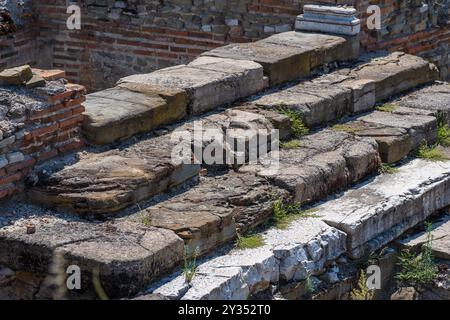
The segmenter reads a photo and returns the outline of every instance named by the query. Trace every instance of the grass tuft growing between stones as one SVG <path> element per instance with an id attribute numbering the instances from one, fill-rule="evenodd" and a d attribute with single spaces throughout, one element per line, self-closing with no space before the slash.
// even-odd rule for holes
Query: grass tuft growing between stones
<path id="1" fill-rule="evenodd" d="M 243 235 L 237 234 L 237 236 L 236 247 L 240 249 L 251 249 L 260 247 L 264 245 L 265 244 L 262 235 L 258 234 L 253 234 Z"/>
<path id="2" fill-rule="evenodd" d="M 399 172 L 399 169 L 389 164 L 385 163 L 383 163 L 378 170 L 378 173 L 381 174 L 394 174 Z"/>
<path id="3" fill-rule="evenodd" d="M 432 250 L 432 243 L 433 237 L 431 231 L 432 231 L 432 227 L 431 223 L 427 223 L 427 242 L 423 245 L 419 254 L 415 254 L 408 250 L 403 250 L 399 257 L 400 272 L 396 274 L 396 279 L 403 283 L 417 287 L 422 287 L 433 282 L 433 281 L 437 276 L 437 267 L 434 261 L 434 258 Z"/>
<path id="4" fill-rule="evenodd" d="M 438 138 L 437 143 L 445 147 L 446 147 L 450 146 L 450 128 L 448 124 L 446 122 L 445 115 L 444 117 L 443 113 L 438 113 L 437 117 L 438 127 Z"/>
<path id="5" fill-rule="evenodd" d="M 294 204 L 284 204 L 281 199 L 277 199 L 274 204 L 274 212 L 273 216 L 272 221 L 275 226 L 280 229 L 286 229 L 292 221 L 301 218 L 315 218 L 320 217 L 313 212 L 317 212 L 317 208 L 305 209 L 307 210 L 301 209 L 300 203 Z"/>
<path id="6" fill-rule="evenodd" d="M 141 216 L 141 221 L 145 227 L 149 227 L 151 226 L 151 222 L 152 222 L 150 217 L 146 214 L 145 214 Z"/>
<path id="7" fill-rule="evenodd" d="M 387 103 L 377 107 L 376 106 L 376 110 L 384 112 L 394 112 L 396 110 L 397 106 L 397 105 L 391 103 Z"/>
<path id="8" fill-rule="evenodd" d="M 336 124 L 331 127 L 332 130 L 344 132 L 353 134 L 360 130 L 360 128 L 359 127 L 354 125 L 340 124 Z"/>
<path id="9" fill-rule="evenodd" d="M 448 160 L 442 153 L 438 148 L 438 147 L 437 143 L 436 145 L 428 146 L 426 142 L 422 143 L 418 149 L 417 153 L 417 157 L 420 158 L 427 160 L 436 161 L 444 161 Z"/>
<path id="10" fill-rule="evenodd" d="M 279 113 L 280 113 L 286 116 L 290 119 L 292 124 L 291 125 L 292 134 L 293 134 L 295 138 L 299 138 L 307 134 L 309 131 L 308 127 L 305 125 L 300 114 L 297 112 L 288 108 L 285 104 L 280 104 L 277 109 Z"/>
<path id="11" fill-rule="evenodd" d="M 297 148 L 301 146 L 301 144 L 300 140 L 296 139 L 293 139 L 288 141 L 282 142 L 280 142 L 280 148 L 287 149 L 293 149 Z"/>
<path id="12" fill-rule="evenodd" d="M 350 292 L 350 296 L 351 300 L 373 300 L 374 295 L 374 291 L 370 289 L 367 285 L 367 281 L 365 272 L 361 269 L 360 274 L 360 275 L 357 286 Z"/>
<path id="13" fill-rule="evenodd" d="M 189 258 L 189 253 L 188 246 L 184 246 L 184 261 L 183 272 L 185 279 L 186 282 L 190 284 L 192 280 L 196 274 L 197 270 L 197 266 L 196 261 L 200 253 L 199 246 L 198 248 L 197 246 L 192 255 L 192 258 Z"/>

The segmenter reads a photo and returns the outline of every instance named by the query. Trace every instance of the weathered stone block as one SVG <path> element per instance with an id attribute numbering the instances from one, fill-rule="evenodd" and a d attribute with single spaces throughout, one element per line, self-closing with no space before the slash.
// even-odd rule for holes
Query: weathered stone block
<path id="1" fill-rule="evenodd" d="M 17 67 L 9 69 L 3 70 L 0 74 L 0 81 L 2 81 L 7 84 L 14 85 L 21 85 L 25 83 L 31 79 L 33 75 L 32 72 L 31 68 L 28 64 L 23 66 Z"/>
<path id="2" fill-rule="evenodd" d="M 215 109 L 220 106 L 233 102 L 241 97 L 239 89 L 239 81 L 243 74 L 201 69 L 191 66 L 180 65 L 159 70 L 149 74 L 135 75 L 124 78 L 119 81 L 119 84 L 127 82 L 181 89 L 186 91 L 188 95 L 189 107 L 189 111 L 194 114 L 198 114 Z"/>
<path id="3" fill-rule="evenodd" d="M 91 142 L 97 144 L 106 144 L 111 143 L 117 140 L 127 138 L 138 133 L 150 131 L 162 125 L 173 123 L 185 117 L 186 113 L 186 102 L 182 96 L 166 100 L 155 94 L 149 94 L 132 91 L 120 87 L 116 87 L 88 95 L 84 104 L 85 108 L 83 129 L 86 135 Z"/>

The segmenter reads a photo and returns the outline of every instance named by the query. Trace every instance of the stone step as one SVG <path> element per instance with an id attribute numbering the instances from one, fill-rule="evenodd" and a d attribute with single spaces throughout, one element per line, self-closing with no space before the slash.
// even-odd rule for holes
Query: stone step
<path id="1" fill-rule="evenodd" d="M 193 163 L 172 163 L 172 151 L 178 143 L 171 140 L 171 136 L 168 134 L 144 140 L 130 146 L 99 153 L 86 153 L 82 159 L 73 165 L 58 164 L 45 167 L 45 174 L 40 175 L 38 184 L 29 190 L 28 195 L 32 200 L 47 206 L 86 214 L 99 214 L 117 211 L 138 202 L 165 191 L 199 175 L 200 165 Z"/>
<path id="2" fill-rule="evenodd" d="M 85 104 L 86 114 L 84 130 L 91 143 L 98 144 L 108 144 L 141 132 L 150 131 L 160 126 L 181 120 L 187 115 L 198 115 L 228 104 L 261 91 L 270 84 L 274 85 L 309 75 L 311 69 L 330 62 L 347 60 L 357 58 L 359 51 L 359 40 L 355 37 L 347 38 L 336 36 L 295 32 L 285 32 L 248 45 L 257 48 L 249 51 L 243 49 L 247 56 L 233 54 L 220 56 L 214 50 L 198 58 L 188 64 L 161 69 L 148 74 L 131 75 L 118 81 L 119 88 L 110 89 L 89 95 Z M 261 62 L 260 56 L 272 62 Z M 133 98 L 127 90 L 136 93 Z M 228 50 L 228 46 L 216 50 Z M 268 75 L 269 79 L 264 76 L 263 72 Z"/>
<path id="3" fill-rule="evenodd" d="M 267 289 L 272 285 L 276 287 L 294 281 L 304 280 L 311 276 L 324 274 L 324 266 L 346 253 L 351 258 L 360 258 L 382 247 L 422 221 L 432 214 L 449 205 L 450 161 L 438 162 L 415 159 L 399 167 L 399 172 L 391 175 L 381 175 L 365 182 L 338 196 L 313 207 L 313 215 L 305 218 L 299 218 L 290 223 L 287 229 L 278 229 L 274 227 L 260 233 L 264 241 L 261 247 L 253 249 L 237 249 L 222 251 L 199 262 L 196 274 L 190 284 L 186 282 L 184 274 L 177 272 L 153 284 L 145 293 L 171 299 L 199 300 L 204 299 L 247 299 L 257 293 Z M 432 249 L 446 257 L 445 248 L 445 228 L 448 221 L 445 220 L 434 225 L 435 245 Z M 420 245 L 426 240 L 423 233 L 401 241 L 404 246 L 413 247 Z"/>
<path id="4" fill-rule="evenodd" d="M 279 163 L 275 166 L 268 167 L 261 164 L 249 164 L 241 167 L 238 171 L 253 173 L 270 181 L 274 184 L 290 191 L 293 195 L 295 202 L 308 203 L 324 197 L 364 178 L 377 170 L 381 162 L 378 154 L 377 145 L 374 139 L 355 136 L 350 133 L 327 129 L 318 132 L 301 138 L 295 146 L 288 148 L 282 148 L 278 151 L 270 152 L 272 159 L 279 159 Z"/>
<path id="5" fill-rule="evenodd" d="M 51 211 L 47 211 L 35 206 L 17 202 L 4 207 L 0 216 L 0 264 L 14 270 L 18 278 L 27 277 L 24 283 L 19 284 L 23 292 L 11 291 L 20 298 L 26 295 L 31 299 L 43 299 L 64 298 L 53 295 L 59 292 L 54 288 L 66 288 L 65 277 L 58 276 L 66 273 L 67 268 L 74 265 L 80 267 L 81 277 L 81 290 L 67 291 L 67 298 L 98 299 L 97 290 L 93 281 L 99 281 L 103 290 L 109 298 L 121 298 L 136 294 L 163 273 L 168 272 L 183 260 L 183 241 L 171 230 L 144 226 L 141 222 L 128 218 L 107 222 L 83 220 Z M 8 291 L 8 285 L 0 284 L 0 291 Z M 58 283 L 57 279 L 62 279 L 63 283 Z M 34 232 L 28 232 L 31 227 Z M 98 273 L 96 278 L 95 273 L 96 269 Z"/>
<path id="6" fill-rule="evenodd" d="M 201 57 L 196 59 L 187 65 L 182 65 L 161 69 L 151 73 L 147 74 L 134 75 L 123 78 L 117 83 L 120 85 L 130 83 L 144 85 L 151 88 L 156 87 L 171 88 L 185 91 L 188 97 L 188 112 L 191 114 L 201 114 L 260 91 L 267 85 L 263 75 L 263 70 L 260 64 L 247 60 L 238 60 L 207 57 Z"/>
<path id="7" fill-rule="evenodd" d="M 274 202 L 278 199 L 289 200 L 288 192 L 275 186 L 270 185 L 265 179 L 249 174 L 239 174 L 234 172 L 224 173 L 218 175 L 208 175 L 200 178 L 199 184 L 193 186 L 183 193 L 169 193 L 167 200 L 162 201 L 155 205 L 140 211 L 139 215 L 145 218 L 151 226 L 172 230 L 183 239 L 191 252 L 197 248 L 202 255 L 235 238 L 237 233 L 244 234 L 272 218 Z"/>
<path id="8" fill-rule="evenodd" d="M 378 142 L 378 151 L 383 162 L 388 163 L 393 163 L 401 160 L 407 156 L 411 151 L 415 150 L 423 143 L 431 144 L 436 143 L 438 127 L 436 117 L 432 116 L 413 113 L 408 113 L 406 109 L 403 114 L 399 114 L 392 112 L 375 111 L 368 114 L 358 117 L 354 120 L 335 125 L 333 130 L 348 132 L 361 137 L 372 137 Z"/>
<path id="9" fill-rule="evenodd" d="M 432 214 L 450 205 L 450 161 L 428 161 L 420 159 L 415 159 L 397 168 L 399 172 L 378 176 L 372 181 L 358 185 L 334 199 L 317 206 L 315 214 L 319 215 L 321 220 L 347 234 L 347 250 L 350 257 L 359 258 L 380 248 L 384 245 L 397 238 L 410 228 L 425 220 Z"/>
<path id="10" fill-rule="evenodd" d="M 83 132 L 90 142 L 96 144 L 108 144 L 120 139 L 125 139 L 137 133 L 150 131 L 164 125 L 171 124 L 184 118 L 187 113 L 187 97 L 184 91 L 177 89 L 159 89 L 157 94 L 154 90 L 147 90 L 141 85 L 134 85 L 130 84 L 101 91 L 87 95 L 87 99 L 84 105 L 86 110 L 84 114 Z"/>
<path id="11" fill-rule="evenodd" d="M 291 109 L 299 113 L 307 126 L 313 127 L 336 121 L 344 115 L 350 113 L 355 113 L 372 110 L 376 104 L 395 95 L 433 81 L 438 77 L 434 66 L 422 59 L 411 55 L 397 52 L 376 58 L 371 55 L 364 55 L 360 57 L 360 62 L 351 68 L 343 68 L 325 75 L 287 87 L 251 100 L 248 104 L 265 109 L 277 109 L 282 107 Z"/>
<path id="12" fill-rule="evenodd" d="M 239 60 L 252 60 L 262 65 L 264 69 L 264 73 L 269 79 L 271 87 L 282 83 L 310 75 L 312 69 L 330 62 L 337 61 L 345 61 L 356 59 L 359 54 L 359 37 L 346 37 L 316 33 L 298 32 L 285 32 L 268 37 L 265 39 L 250 43 L 244 43 L 232 44 L 211 50 L 202 54 L 204 56 L 209 56 Z"/>
<path id="13" fill-rule="evenodd" d="M 416 233 L 398 241 L 398 244 L 404 249 L 408 249 L 414 251 L 419 251 L 423 245 L 427 244 L 430 234 L 431 238 L 430 247 L 435 258 L 446 260 L 450 260 L 450 217 L 448 213 L 433 223 L 430 230 L 427 230 Z"/>
<path id="14" fill-rule="evenodd" d="M 240 300 L 247 299 L 251 296 L 281 282 L 298 281 L 319 273 L 327 262 L 335 259 L 345 252 L 345 234 L 340 231 L 318 220 L 317 219 L 299 219 L 291 223 L 287 229 L 280 229 L 272 228 L 261 234 L 265 245 L 254 249 L 233 249 L 227 253 L 200 262 L 191 283 L 187 283 L 183 274 L 177 273 L 156 283 L 149 288 L 147 292 L 169 299 L 198 300 Z"/>

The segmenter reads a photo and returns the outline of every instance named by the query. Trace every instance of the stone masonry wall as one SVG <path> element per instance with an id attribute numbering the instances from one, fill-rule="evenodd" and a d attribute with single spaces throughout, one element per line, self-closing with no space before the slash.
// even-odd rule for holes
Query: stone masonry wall
<path id="1" fill-rule="evenodd" d="M 28 89 L 24 86 L 0 85 L 0 199 L 4 198 L 23 188 L 23 181 L 31 171 L 34 165 L 55 156 L 78 148 L 83 145 L 80 128 L 83 117 L 84 108 L 82 104 L 85 100 L 85 90 L 83 86 L 66 83 L 61 71 L 48 72 L 34 71 L 42 74 L 48 79 L 45 86 L 33 89 Z"/>
<path id="2" fill-rule="evenodd" d="M 38 19 L 33 5 L 30 0 L 22 1 L 24 4 L 19 6 L 19 1 L 0 0 L 0 71 L 6 68 L 25 64 L 36 65 L 38 61 L 37 58 L 37 41 L 39 34 Z"/>
<path id="3" fill-rule="evenodd" d="M 296 16 L 301 13 L 303 4 L 349 4 L 357 8 L 363 21 L 361 40 L 363 49 L 370 50 L 386 49 L 391 51 L 400 50 L 419 55 L 432 61 L 440 67 L 442 78 L 448 78 L 449 60 L 450 26 L 448 22 L 449 5 L 447 0 L 223 0 L 130 0 L 126 1 L 106 0 L 69 1 L 65 0 L 34 0 L 39 20 L 39 30 L 38 53 L 40 58 L 36 65 L 48 68 L 52 67 L 64 69 L 69 80 L 86 85 L 90 91 L 113 86 L 117 79 L 130 74 L 151 72 L 157 69 L 190 61 L 200 53 L 230 42 L 246 42 L 265 37 L 275 33 L 291 30 Z M 371 3 L 381 6 L 382 30 L 367 30 L 365 25 L 366 9 Z M 78 3 L 82 10 L 82 30 L 67 30 L 66 21 L 69 15 L 66 11 L 68 4 Z M 5 58 L 0 58 L 0 66 L 14 64 L 14 60 L 5 62 Z M 426 11 L 423 3 L 429 4 Z"/>

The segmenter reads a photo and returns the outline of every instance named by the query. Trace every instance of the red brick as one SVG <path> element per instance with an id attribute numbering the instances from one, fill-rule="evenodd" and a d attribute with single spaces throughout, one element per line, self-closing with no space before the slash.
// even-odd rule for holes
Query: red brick
<path id="1" fill-rule="evenodd" d="M 60 121 L 59 123 L 59 127 L 63 129 L 71 126 L 82 122 L 84 118 L 82 114 L 78 114 L 78 115 L 72 117 L 65 120 Z"/>
<path id="2" fill-rule="evenodd" d="M 17 173 L 0 178 L 0 185 L 5 185 L 14 182 L 19 181 L 23 176 L 21 172 L 17 172 Z"/>
<path id="3" fill-rule="evenodd" d="M 36 162 L 36 160 L 32 158 L 28 159 L 19 163 L 13 164 L 6 167 L 6 172 L 9 174 L 11 174 L 28 167 L 33 167 Z"/>
<path id="4" fill-rule="evenodd" d="M 84 140 L 80 139 L 76 139 L 75 141 L 68 143 L 58 148 L 58 151 L 62 153 L 64 153 L 82 148 L 84 145 Z"/>
<path id="5" fill-rule="evenodd" d="M 47 133 L 53 132 L 57 130 L 58 128 L 58 124 L 54 124 L 49 126 L 38 128 L 32 131 L 31 133 L 33 137 L 34 138 L 38 137 Z"/>
<path id="6" fill-rule="evenodd" d="M 58 151 L 56 149 L 52 149 L 52 150 L 41 152 L 39 153 L 37 161 L 40 162 L 42 162 L 54 157 L 58 155 Z"/>

